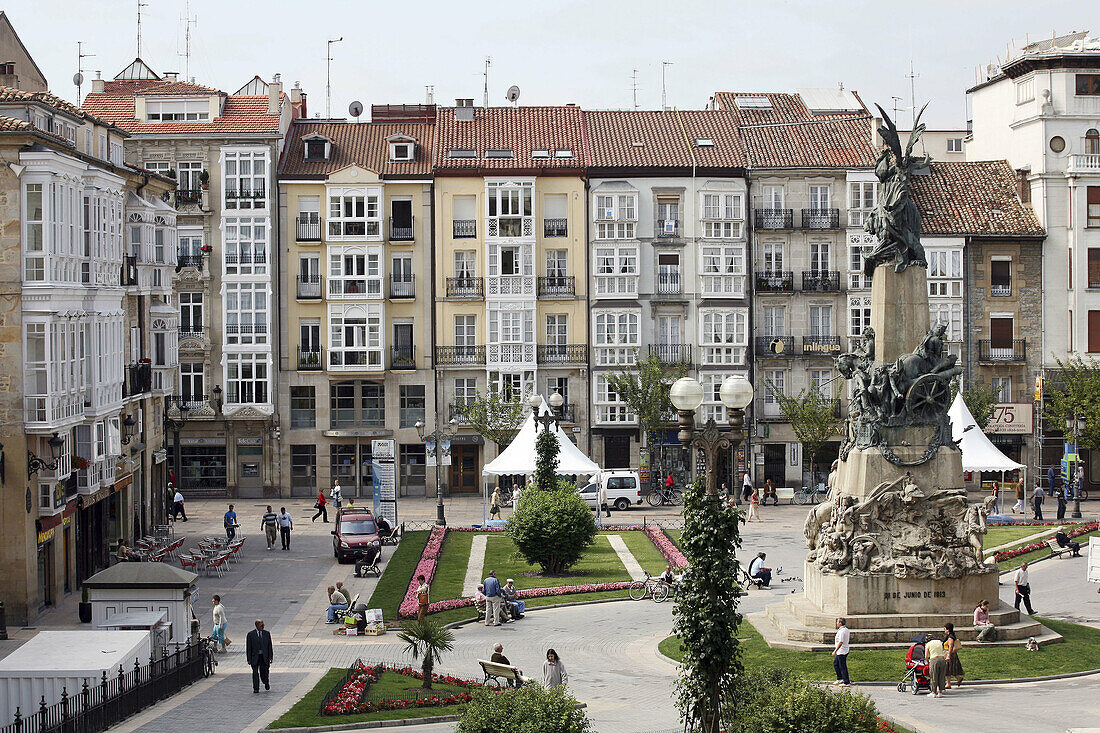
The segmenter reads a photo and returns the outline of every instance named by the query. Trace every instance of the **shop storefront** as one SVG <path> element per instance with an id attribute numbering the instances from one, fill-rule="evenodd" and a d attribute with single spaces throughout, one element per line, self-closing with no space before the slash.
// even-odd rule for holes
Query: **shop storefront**
<path id="1" fill-rule="evenodd" d="M 211 490 L 225 490 L 227 486 L 227 457 L 224 439 L 196 438 L 181 438 L 180 443 L 180 470 L 173 470 L 179 482 L 179 486 L 185 493 L 188 489 Z"/>

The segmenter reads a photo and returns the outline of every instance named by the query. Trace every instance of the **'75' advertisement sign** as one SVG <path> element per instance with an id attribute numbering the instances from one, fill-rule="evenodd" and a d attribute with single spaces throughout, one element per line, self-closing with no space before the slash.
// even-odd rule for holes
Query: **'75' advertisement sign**
<path id="1" fill-rule="evenodd" d="M 996 434 L 1031 434 L 1033 430 L 1033 405 L 1029 403 L 999 403 L 994 406 L 991 418 L 985 432 Z"/>

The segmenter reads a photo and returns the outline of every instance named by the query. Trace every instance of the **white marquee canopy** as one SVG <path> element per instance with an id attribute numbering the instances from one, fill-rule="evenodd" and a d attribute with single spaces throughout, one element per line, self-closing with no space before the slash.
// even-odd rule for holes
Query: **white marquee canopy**
<path id="1" fill-rule="evenodd" d="M 483 468 L 483 475 L 488 476 L 494 475 L 531 474 L 535 471 L 536 453 L 536 427 L 533 415 L 529 415 L 519 432 L 506 449 L 492 461 Z M 559 426 L 553 424 L 552 429 L 558 442 L 559 450 L 557 473 L 561 475 L 583 474 L 591 475 L 601 471 L 600 467 L 591 460 L 573 443 Z M 544 399 L 540 407 L 540 415 L 550 414 L 551 410 Z"/>
<path id="2" fill-rule="evenodd" d="M 963 401 L 960 391 L 949 410 L 952 427 L 952 436 L 954 440 L 961 440 L 959 446 L 962 453 L 963 471 L 1009 471 L 1026 468 L 1023 464 L 1017 463 L 1003 454 L 977 426 L 973 417 Z"/>

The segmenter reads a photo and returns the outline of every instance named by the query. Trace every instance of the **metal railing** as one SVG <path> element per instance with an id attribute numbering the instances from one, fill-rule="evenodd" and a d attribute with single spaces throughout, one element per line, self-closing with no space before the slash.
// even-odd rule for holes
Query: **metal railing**
<path id="1" fill-rule="evenodd" d="M 550 238 L 567 236 L 568 220 L 564 218 L 553 218 L 551 219 L 544 219 L 544 237 Z"/>
<path id="2" fill-rule="evenodd" d="M 171 395 L 166 398 L 170 406 L 174 406 L 178 410 L 182 412 L 186 412 L 191 410 L 200 409 L 206 406 L 208 402 L 208 398 L 204 396 L 190 395 Z"/>
<path id="3" fill-rule="evenodd" d="M 980 339 L 979 344 L 979 362 L 1026 362 L 1026 339 L 1014 339 L 1007 342 L 997 341 L 998 345 L 994 347 L 992 339 Z"/>
<path id="4" fill-rule="evenodd" d="M 785 357 L 794 355 L 794 348 L 795 344 L 794 337 L 790 336 L 759 336 L 754 339 L 755 347 L 755 354 L 759 356 L 772 357 Z"/>
<path id="5" fill-rule="evenodd" d="M 658 272 L 656 279 L 656 293 L 664 295 L 681 294 L 682 290 L 681 274 L 678 272 Z"/>
<path id="6" fill-rule="evenodd" d="M 663 364 L 691 364 L 693 355 L 693 346 L 690 344 L 651 344 L 649 347 L 649 354 L 655 354 Z"/>
<path id="7" fill-rule="evenodd" d="M 124 286 L 138 285 L 137 257 L 132 255 L 124 255 L 120 275 L 120 283 Z"/>
<path id="8" fill-rule="evenodd" d="M 537 280 L 538 296 L 563 296 L 572 297 L 575 293 L 575 276 L 539 276 Z"/>
<path id="9" fill-rule="evenodd" d="M 131 396 L 150 392 L 152 387 L 152 364 L 149 362 L 141 362 L 132 364 L 126 366 L 126 381 L 124 387 L 124 396 Z"/>
<path id="10" fill-rule="evenodd" d="M 202 197 L 202 189 L 177 189 L 175 193 L 175 198 L 176 206 L 187 205 L 197 205 L 201 203 Z"/>
<path id="11" fill-rule="evenodd" d="M 793 228 L 793 209 L 758 209 L 753 212 L 754 216 L 754 227 L 759 230 L 781 230 Z"/>
<path id="12" fill-rule="evenodd" d="M 395 276 L 391 275 L 389 278 L 389 298 L 394 299 L 410 299 L 415 297 L 414 275 L 409 275 Z"/>
<path id="13" fill-rule="evenodd" d="M 761 293 L 789 293 L 794 291 L 794 283 L 793 272 L 789 271 L 775 271 L 771 272 L 764 272 L 756 274 L 756 292 Z"/>
<path id="14" fill-rule="evenodd" d="M 802 339 L 802 354 L 809 356 L 832 356 L 841 353 L 841 341 L 839 336 L 804 336 Z"/>
<path id="15" fill-rule="evenodd" d="M 413 345 L 395 345 L 391 347 L 391 353 L 390 368 L 394 370 L 415 370 L 416 366 L 415 355 L 415 349 Z"/>
<path id="16" fill-rule="evenodd" d="M 460 365 L 484 365 L 486 360 L 486 348 L 483 344 L 479 346 L 436 346 L 435 351 L 435 362 L 437 366 Z"/>
<path id="17" fill-rule="evenodd" d="M 841 280 L 839 271 L 825 270 L 811 270 L 802 272 L 802 290 L 805 292 L 839 292 L 841 289 Z"/>
<path id="18" fill-rule="evenodd" d="M 480 277 L 450 277 L 446 279 L 446 293 L 447 297 L 467 298 L 474 298 L 479 299 L 484 298 L 484 278 Z"/>
<path id="19" fill-rule="evenodd" d="M 802 229 L 813 230 L 817 230 L 834 229 L 839 228 L 839 209 L 811 209 L 801 209 L 802 225 Z"/>
<path id="20" fill-rule="evenodd" d="M 566 364 L 585 363 L 587 355 L 587 344 L 542 344 L 537 346 L 537 362 L 545 364 Z"/>
<path id="21" fill-rule="evenodd" d="M 457 219 L 452 221 L 452 230 L 453 238 L 476 238 L 476 220 L 459 220 Z"/>
<path id="22" fill-rule="evenodd" d="M 296 239 L 300 242 L 320 242 L 323 229 L 323 223 L 320 219 L 312 220 L 308 218 L 296 217 Z"/>
<path id="23" fill-rule="evenodd" d="M 991 297 L 1011 297 L 1012 291 L 1011 284 L 1001 284 L 999 285 L 991 285 L 990 292 Z M 1094 287 L 1091 283 L 1089 287 Z"/>
<path id="24" fill-rule="evenodd" d="M 297 371 L 323 371 L 324 367 L 324 350 L 320 348 L 313 350 L 309 350 L 305 351 L 299 346 L 297 350 Z"/>
<path id="25" fill-rule="evenodd" d="M 323 282 L 323 276 L 318 275 L 296 276 L 296 283 L 297 287 L 296 292 L 298 299 L 307 300 L 318 300 L 322 298 L 324 293 Z"/>
<path id="26" fill-rule="evenodd" d="M 265 199 L 267 195 L 264 187 L 260 187 L 255 189 L 248 188 L 232 189 L 226 189 L 224 193 L 226 200 L 251 199 Z"/>
<path id="27" fill-rule="evenodd" d="M 180 324 L 178 331 L 178 338 L 181 340 L 191 338 L 202 339 L 205 335 L 204 328 L 200 326 Z"/>
<path id="28" fill-rule="evenodd" d="M 681 223 L 679 219 L 656 219 L 654 226 L 654 233 L 656 238 L 676 238 L 680 236 L 680 231 Z"/>
<path id="29" fill-rule="evenodd" d="M 176 268 L 177 272 L 187 267 L 192 267 L 202 271 L 203 267 L 203 255 L 191 255 L 177 254 L 177 264 Z"/>
<path id="30" fill-rule="evenodd" d="M 145 666 L 139 665 L 137 659 L 128 670 L 120 665 L 117 674 L 101 673 L 100 680 L 89 685 L 86 677 L 81 688 L 70 693 L 66 686 L 62 688 L 60 702 L 47 706 L 43 697 L 37 709 L 24 711 L 17 707 L 13 723 L 0 728 L 0 733 L 99 733 L 135 715 L 144 709 L 169 697 L 206 674 L 204 642 L 200 641 L 181 646 L 175 643 L 173 652 L 164 649 L 158 659 L 155 651 Z"/>
<path id="31" fill-rule="evenodd" d="M 389 227 L 389 241 L 413 241 L 415 238 L 415 217 L 410 217 L 408 221 L 396 223 L 394 218 L 390 217 L 388 221 Z"/>

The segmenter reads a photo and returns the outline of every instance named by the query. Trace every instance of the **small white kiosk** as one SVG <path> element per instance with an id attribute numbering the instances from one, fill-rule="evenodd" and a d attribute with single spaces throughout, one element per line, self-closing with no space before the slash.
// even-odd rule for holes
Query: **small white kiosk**
<path id="1" fill-rule="evenodd" d="M 166 643 L 173 642 L 186 643 L 191 634 L 191 606 L 198 576 L 194 573 L 162 562 L 123 562 L 101 571 L 84 581 L 83 586 L 87 588 L 92 608 L 92 622 L 96 627 L 103 628 L 117 615 L 144 612 L 164 613 L 168 628 Z"/>

